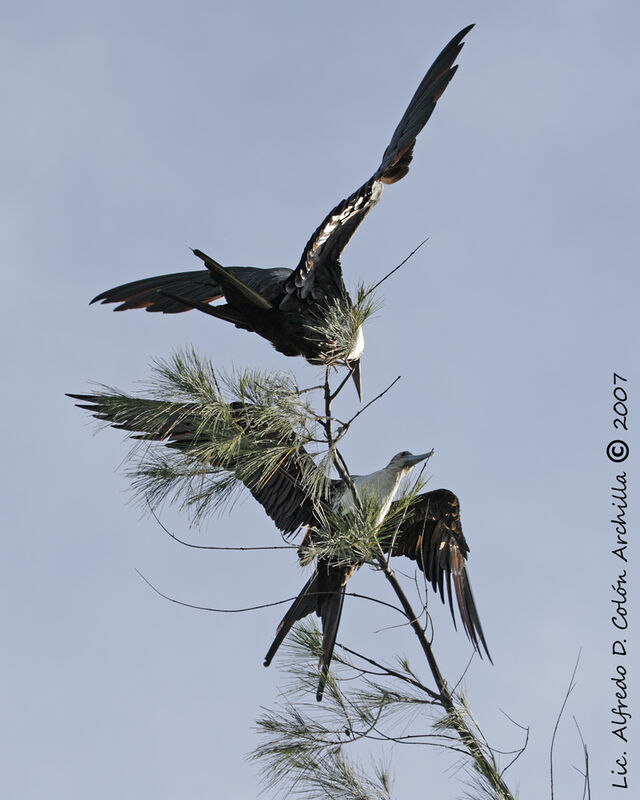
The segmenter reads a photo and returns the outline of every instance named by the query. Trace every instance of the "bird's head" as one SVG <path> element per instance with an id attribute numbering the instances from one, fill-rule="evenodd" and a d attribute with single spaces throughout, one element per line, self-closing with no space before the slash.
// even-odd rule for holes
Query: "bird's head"
<path id="1" fill-rule="evenodd" d="M 430 458 L 434 454 L 434 449 L 426 453 L 415 455 L 408 451 L 403 451 L 397 454 L 392 458 L 387 467 L 388 468 L 401 472 L 407 471 L 417 464 Z"/>

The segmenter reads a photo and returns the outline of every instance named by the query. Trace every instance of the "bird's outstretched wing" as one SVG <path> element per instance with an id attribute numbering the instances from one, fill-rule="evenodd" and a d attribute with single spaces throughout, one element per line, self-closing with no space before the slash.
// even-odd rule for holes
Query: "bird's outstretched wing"
<path id="1" fill-rule="evenodd" d="M 109 395 L 69 394 L 74 399 L 79 401 L 78 406 L 91 412 L 96 418 L 110 423 L 112 427 L 132 432 L 132 438 L 163 442 L 166 446 L 183 450 L 206 444 L 207 430 L 199 421 L 190 404 L 173 405 L 171 412 L 166 410 L 166 404 L 152 399 L 142 400 L 136 397 L 135 408 L 121 401 L 116 404 Z M 291 451 L 278 464 L 266 479 L 262 470 L 242 471 L 242 481 L 281 531 L 290 535 L 313 520 L 314 504 L 303 488 L 305 470 L 313 469 L 314 465 L 310 455 L 303 449 L 294 447 L 295 435 L 291 431 Z M 246 430 L 254 446 L 287 445 L 284 441 L 271 442 L 260 429 L 254 428 L 248 420 L 251 416 L 250 407 L 239 403 L 231 403 L 235 422 Z M 238 474 L 241 456 L 210 465 Z"/>
<path id="2" fill-rule="evenodd" d="M 223 297 L 234 302 L 236 306 L 243 301 L 262 308 L 271 308 L 271 301 L 281 299 L 283 282 L 293 271 L 287 268 L 224 267 L 199 250 L 194 250 L 194 254 L 204 262 L 208 269 L 167 274 L 130 282 L 102 292 L 91 300 L 90 305 L 99 301 L 103 304 L 118 303 L 114 311 L 144 308 L 149 312 L 180 313 L 210 303 Z M 219 306 L 214 309 L 223 313 L 215 315 L 238 324 L 237 315 L 224 311 L 228 306 Z"/>
<path id="3" fill-rule="evenodd" d="M 452 581 L 463 626 L 475 649 L 481 654 L 480 642 L 490 661 L 491 660 L 466 571 L 466 561 L 469 548 L 462 532 L 459 501 L 454 493 L 445 489 L 439 489 L 420 495 L 399 518 L 396 530 L 390 531 L 383 545 L 394 556 L 404 555 L 415 561 L 444 603 L 446 586 L 447 597 L 455 626 L 455 617 L 452 593 Z M 390 515 L 392 519 L 398 502 L 392 504 Z"/>
<path id="4" fill-rule="evenodd" d="M 90 411 L 97 419 L 107 422 L 114 428 L 131 432 L 131 438 L 160 442 L 169 447 L 181 450 L 188 450 L 207 443 L 207 429 L 198 422 L 196 407 L 191 404 L 175 404 L 168 410 L 166 404 L 156 400 L 135 398 L 135 406 L 127 407 L 126 398 L 119 397 L 116 404 L 113 396 L 82 394 L 67 395 L 78 402 L 78 407 Z M 314 612 L 322 619 L 323 636 L 320 663 L 321 677 L 317 692 L 317 700 L 322 698 L 326 677 L 332 657 L 341 616 L 346 582 L 356 568 L 344 565 L 334 566 L 320 560 L 314 573 L 280 623 L 274 640 L 265 658 L 265 666 L 268 666 L 282 642 L 295 622 Z M 312 458 L 303 450 L 298 449 L 282 459 L 266 481 L 261 470 L 252 475 L 243 472 L 242 480 L 279 529 L 285 533 L 292 533 L 313 522 L 315 506 L 302 487 L 304 470 L 312 467 Z M 252 429 L 246 404 L 231 403 L 234 417 L 240 426 L 247 426 L 247 436 L 260 437 L 261 433 Z M 232 457 L 212 465 L 235 473 L 238 466 Z M 336 482 L 327 481 L 327 487 L 330 493 Z"/>
<path id="5" fill-rule="evenodd" d="M 311 302 L 327 295 L 335 297 L 339 293 L 344 293 L 340 263 L 340 255 L 364 217 L 380 198 L 384 184 L 397 182 L 408 172 L 416 138 L 429 119 L 438 101 L 457 69 L 454 63 L 463 46 L 463 38 L 474 25 L 470 25 L 459 32 L 444 48 L 425 75 L 395 131 L 385 151 L 380 165 L 370 180 L 332 210 L 313 234 L 304 249 L 300 262 L 285 284 L 287 295 L 280 304 L 280 309 L 288 309 L 303 301 Z"/>
<path id="6" fill-rule="evenodd" d="M 93 298 L 89 303 L 120 303 L 114 310 L 119 311 L 137 308 L 146 308 L 148 312 L 178 313 L 190 310 L 189 306 L 162 293 L 166 292 L 199 302 L 208 303 L 223 297 L 222 289 L 206 269 L 162 275 L 130 282 L 105 291 Z"/>

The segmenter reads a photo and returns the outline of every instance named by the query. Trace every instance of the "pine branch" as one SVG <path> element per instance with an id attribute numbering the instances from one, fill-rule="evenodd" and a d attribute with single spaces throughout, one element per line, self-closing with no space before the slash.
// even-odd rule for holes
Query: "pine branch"
<path id="1" fill-rule="evenodd" d="M 317 719 L 289 701 L 276 713 L 267 713 L 257 724 L 266 738 L 252 755 L 265 763 L 266 786 L 284 785 L 292 796 L 389 799 L 389 774 L 380 766 L 369 772 L 354 765 L 343 749 L 362 739 L 379 742 L 418 743 L 470 754 L 475 772 L 476 790 L 495 800 L 512 800 L 512 795 L 500 775 L 495 757 L 474 723 L 463 699 L 448 688 L 418 617 L 388 563 L 394 539 L 411 503 L 424 484 L 420 475 L 380 525 L 380 506 L 377 497 L 358 496 L 349 469 L 335 445 L 370 403 L 342 424 L 332 417 L 332 403 L 346 384 L 344 380 L 333 392 L 330 385 L 331 368 L 327 365 L 322 390 L 325 414 L 318 416 L 310 403 L 314 394 L 301 391 L 289 374 L 244 371 L 226 375 L 216 372 L 210 363 L 189 350 L 156 365 L 148 396 L 134 397 L 110 388 L 84 398 L 98 419 L 127 431 L 137 444 L 132 475 L 134 487 L 152 507 L 168 496 L 180 502 L 198 520 L 211 510 L 231 502 L 241 483 L 257 496 L 274 475 L 296 482 L 303 498 L 313 501 L 314 527 L 301 555 L 303 563 L 319 558 L 332 565 L 354 567 L 367 564 L 382 572 L 394 591 L 406 623 L 416 635 L 435 682 L 435 691 L 424 684 L 403 660 L 398 670 L 351 651 L 362 662 L 357 666 L 343 654 L 335 654 L 336 667 L 349 671 L 361 688 L 346 693 L 333 672 L 324 677 L 325 703 L 322 712 L 330 720 Z M 434 722 L 432 732 L 396 735 L 390 726 L 394 717 L 441 706 L 445 716 Z M 339 513 L 327 503 L 330 469 L 335 469 L 355 497 L 352 511 Z M 302 670 L 297 666 L 296 687 L 288 696 L 317 687 L 318 668 Z M 317 635 L 306 635 L 299 626 L 291 642 L 317 658 L 321 647 Z M 230 614 L 276 604 L 270 603 L 246 609 L 206 609 Z M 295 478 L 280 467 L 295 459 Z M 305 447 L 319 442 L 320 452 L 313 454 Z M 170 602 L 179 602 L 147 584 Z M 380 399 L 391 386 L 372 401 Z"/>
<path id="2" fill-rule="evenodd" d="M 318 342 L 320 349 L 319 362 L 327 366 L 332 366 L 338 363 L 345 363 L 356 345 L 359 329 L 380 310 L 382 303 L 375 295 L 373 287 L 367 287 L 362 283 L 357 286 L 354 301 L 347 294 L 338 296 L 323 304 L 316 314 L 306 326 L 307 339 Z"/>
<path id="3" fill-rule="evenodd" d="M 382 553 L 378 557 L 378 564 L 394 591 L 409 620 L 423 652 L 437 686 L 441 703 L 445 711 L 445 716 L 440 723 L 440 727 L 454 729 L 473 761 L 479 789 L 495 800 L 513 800 L 513 796 L 501 776 L 495 759 L 484 743 L 480 741 L 468 723 L 468 716 L 465 709 L 457 705 L 441 673 L 432 649 L 402 588 Z"/>
<path id="4" fill-rule="evenodd" d="M 243 484 L 253 492 L 259 492 L 277 472 L 282 480 L 294 480 L 286 469 L 279 469 L 291 459 L 296 462 L 295 479 L 301 482 L 299 488 L 312 504 L 321 504 L 327 491 L 327 462 L 322 453 L 307 452 L 306 446 L 321 439 L 309 400 L 303 396 L 291 375 L 247 370 L 230 374 L 217 373 L 209 361 L 199 358 L 194 351 L 177 352 L 169 361 L 156 361 L 147 396 L 134 396 L 106 387 L 92 395 L 75 395 L 91 404 L 82 405 L 101 420 L 126 431 L 137 444 L 130 455 L 130 476 L 135 494 L 153 508 L 167 498 L 191 514 L 192 522 L 198 522 L 209 513 L 232 504 Z M 152 442 L 162 442 L 161 448 Z"/>
<path id="5" fill-rule="evenodd" d="M 493 799 L 512 800 L 513 796 L 501 781 L 496 761 L 471 716 L 465 698 L 449 696 L 449 712 L 445 708 L 447 689 L 435 694 L 418 682 L 412 682 L 408 693 L 380 683 L 377 675 L 350 660 L 346 654 L 354 654 L 357 660 L 375 666 L 381 675 L 407 683 L 407 675 L 340 645 L 341 653 L 334 654 L 334 662 L 340 674 L 330 673 L 322 706 L 305 701 L 318 682 L 317 658 L 321 650 L 321 633 L 316 627 L 303 624 L 296 627 L 286 646 L 289 657 L 286 668 L 292 679 L 284 694 L 285 700 L 273 711 L 267 711 L 258 721 L 258 731 L 262 740 L 251 755 L 252 759 L 261 762 L 266 785 L 272 789 L 277 787 L 288 796 L 294 789 L 302 796 L 317 789 L 317 768 L 329 758 L 338 756 L 357 772 L 346 751 L 359 741 L 437 747 L 459 754 L 472 755 L 474 796 Z M 432 732 L 406 733 L 406 719 L 408 712 L 417 720 L 417 713 L 442 707 L 446 715 L 432 721 Z M 375 796 L 371 787 L 361 787 L 363 799 Z M 399 722 L 403 731 L 399 735 L 393 730 Z M 408 675 L 414 674 L 403 659 Z M 336 792 L 338 783 L 331 785 Z"/>

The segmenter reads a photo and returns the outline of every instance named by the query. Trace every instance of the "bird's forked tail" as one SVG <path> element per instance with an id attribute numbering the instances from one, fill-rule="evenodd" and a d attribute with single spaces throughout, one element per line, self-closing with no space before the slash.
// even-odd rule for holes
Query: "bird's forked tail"
<path id="1" fill-rule="evenodd" d="M 319 662 L 320 680 L 316 695 L 318 702 L 322 699 L 327 675 L 332 657 L 341 616 L 346 584 L 352 570 L 344 567 L 335 567 L 319 564 L 317 569 L 301 591 L 279 624 L 274 640 L 265 656 L 264 665 L 269 666 L 273 657 L 294 623 L 314 612 L 321 618 L 323 635 L 322 640 L 322 650 Z"/>

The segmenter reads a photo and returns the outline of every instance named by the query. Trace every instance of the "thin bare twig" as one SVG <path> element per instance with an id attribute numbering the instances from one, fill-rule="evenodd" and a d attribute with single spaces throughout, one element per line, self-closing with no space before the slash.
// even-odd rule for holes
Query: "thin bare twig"
<path id="1" fill-rule="evenodd" d="M 329 366 L 325 371 L 324 400 L 325 398 L 325 416 L 323 424 L 326 434 L 329 453 L 338 472 L 345 484 L 352 492 L 356 506 L 359 502 L 351 476 L 341 455 L 337 452 L 332 428 L 331 404 L 334 396 L 331 393 L 329 382 Z"/>
<path id="2" fill-rule="evenodd" d="M 424 240 L 412 251 L 409 254 L 404 260 L 388 273 L 373 286 L 369 291 L 370 294 L 376 289 L 386 280 L 406 263 L 424 244 L 428 241 L 430 237 L 428 237 Z"/>
<path id="3" fill-rule="evenodd" d="M 459 686 L 465 678 L 466 674 L 470 667 L 476 654 L 476 650 L 473 650 L 471 655 L 462 673 L 455 684 L 451 692 L 452 696 L 456 692 Z"/>
<path id="4" fill-rule="evenodd" d="M 201 550 L 230 551 L 255 551 L 286 550 L 297 549 L 297 545 L 263 546 L 236 546 L 238 547 L 200 545 L 183 540 L 173 533 L 164 525 L 147 499 L 150 511 L 157 523 L 168 536 L 174 541 L 186 547 Z"/>
<path id="5" fill-rule="evenodd" d="M 416 741 L 419 739 L 429 738 L 440 739 L 455 741 L 455 738 L 438 734 L 418 734 L 398 736 L 393 736 L 382 734 L 377 737 L 369 736 L 370 740 L 389 741 L 399 744 L 444 747 L 440 741 Z M 452 752 L 457 752 L 464 755 L 468 755 L 467 751 L 461 748 L 450 745 L 446 745 L 446 749 Z"/>
<path id="6" fill-rule="evenodd" d="M 383 673 L 400 679 L 419 689 L 425 693 L 431 698 L 435 700 L 439 700 L 439 695 L 431 690 L 415 679 L 402 674 L 390 668 L 343 645 L 337 644 L 341 649 L 383 671 Z"/>
<path id="7" fill-rule="evenodd" d="M 342 478 L 351 491 L 353 495 L 356 506 L 359 507 L 359 499 L 349 470 L 345 459 L 337 448 L 334 447 L 334 451 L 336 467 L 338 470 Z"/>
<path id="8" fill-rule="evenodd" d="M 399 607 L 374 597 L 365 595 L 359 593 L 351 592 L 345 592 L 345 596 L 356 597 L 354 598 L 364 599 L 378 604 L 396 611 L 404 616 L 405 612 Z"/>
<path id="9" fill-rule="evenodd" d="M 336 438 L 336 442 L 344 436 L 351 425 L 355 420 L 358 417 L 363 413 L 374 403 L 381 398 L 400 380 L 401 376 L 397 376 L 386 388 L 370 401 L 363 406 L 357 413 L 344 423 L 342 423 L 340 428 L 337 433 Z"/>
<path id="10" fill-rule="evenodd" d="M 280 605 L 291 602 L 296 596 L 289 597 L 282 600 L 243 608 L 233 609 L 226 609 L 209 607 L 185 602 L 165 594 L 160 590 L 140 571 L 137 568 L 135 571 L 142 579 L 156 594 L 172 603 L 182 606 L 194 609 L 218 613 L 241 613 Z M 405 614 L 401 609 L 394 605 L 374 597 L 352 592 L 345 592 L 345 596 L 353 597 L 370 601 L 391 609 L 401 614 Z"/>
<path id="11" fill-rule="evenodd" d="M 551 800 L 554 798 L 554 782 L 553 759 L 553 755 L 555 740 L 560 721 L 569 697 L 575 686 L 574 680 L 580 660 L 581 650 L 580 650 L 573 670 L 569 684 L 554 727 L 550 747 L 550 794 Z"/>
<path id="12" fill-rule="evenodd" d="M 325 384 L 320 384 L 318 385 L 302 389 L 297 388 L 296 392 L 299 396 L 300 395 L 321 389 L 323 389 L 324 385 Z"/>
<path id="13" fill-rule="evenodd" d="M 156 594 L 172 603 L 189 608 L 211 612 L 220 613 L 241 613 L 281 605 L 290 602 L 295 599 L 295 596 L 281 600 L 249 607 L 233 609 L 225 609 L 202 606 L 181 601 L 163 593 L 146 578 L 142 572 L 136 569 L 136 572 L 142 579 Z"/>
<path id="14" fill-rule="evenodd" d="M 522 725 L 515 720 L 508 714 L 503 709 L 499 709 L 504 716 L 513 724 L 525 732 L 525 740 L 521 748 L 520 747 L 515 756 L 501 771 L 501 776 L 518 760 L 525 751 L 528 745 L 530 730 L 529 726 Z"/>
<path id="15" fill-rule="evenodd" d="M 350 743 L 357 741 L 361 739 L 370 738 L 371 731 L 375 730 L 383 711 L 383 707 L 381 705 L 378 710 L 375 718 L 369 726 L 365 730 L 358 732 L 354 731 L 347 713 L 346 708 L 343 707 L 347 727 L 344 729 L 349 731 L 347 741 Z"/>
<path id="16" fill-rule="evenodd" d="M 338 395 L 351 377 L 352 375 L 352 369 L 349 369 L 347 374 L 338 386 L 336 390 L 330 395 L 330 400 L 333 401 Z"/>
<path id="17" fill-rule="evenodd" d="M 588 751 L 578 723 L 574 715 L 573 719 L 577 729 L 583 748 L 583 750 L 585 765 L 584 773 L 577 771 L 584 777 L 583 796 L 583 800 L 591 800 L 589 763 L 589 756 Z"/>

